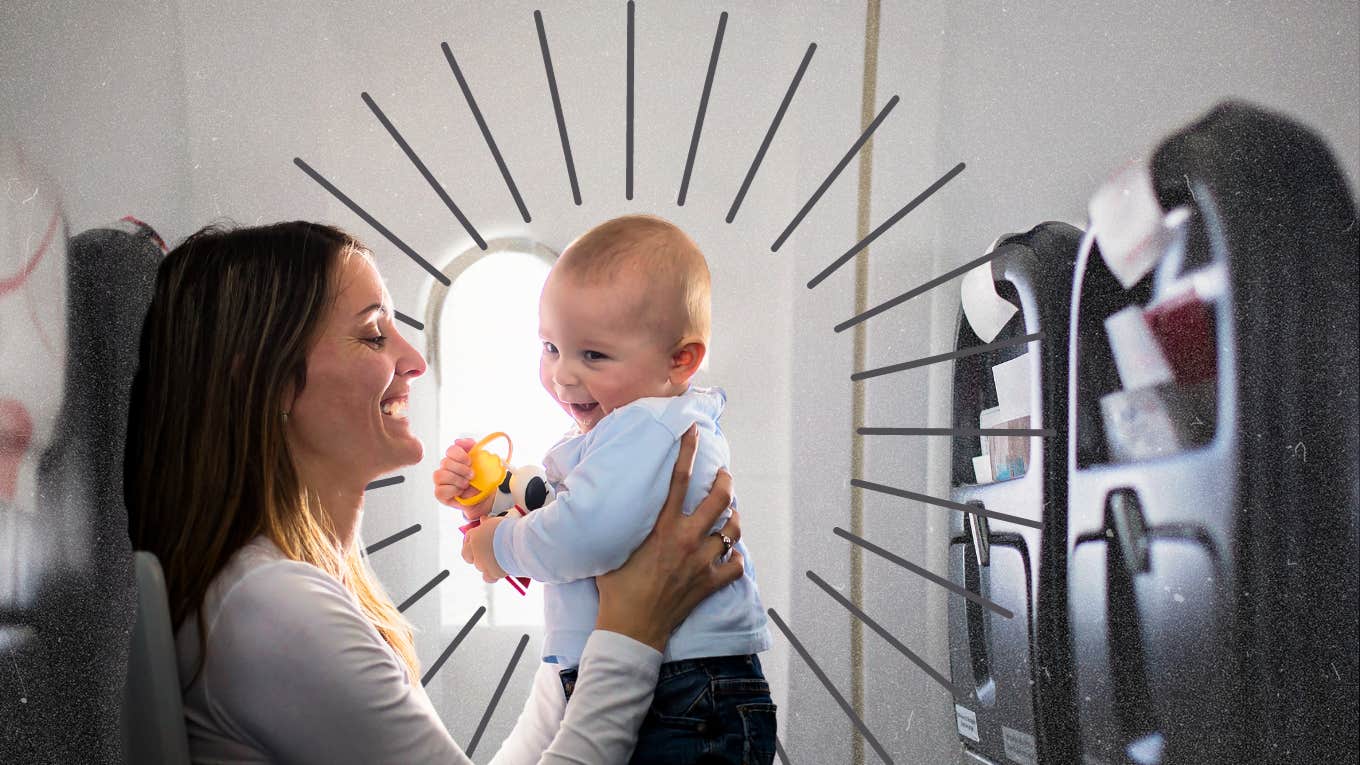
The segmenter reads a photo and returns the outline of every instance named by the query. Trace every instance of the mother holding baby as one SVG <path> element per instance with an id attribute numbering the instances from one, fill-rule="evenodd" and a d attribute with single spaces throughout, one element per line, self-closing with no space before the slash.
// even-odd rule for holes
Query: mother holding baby
<path id="1" fill-rule="evenodd" d="M 392 302 L 367 248 L 340 230 L 318 224 L 295 222 L 230 231 L 209 227 L 189 237 L 162 261 L 141 339 L 139 364 L 133 386 L 125 461 L 125 491 L 132 547 L 154 552 L 164 566 L 192 757 L 197 762 L 470 763 L 441 722 L 423 690 L 410 629 L 369 568 L 359 540 L 365 488 L 373 479 L 421 461 L 424 447 L 411 431 L 404 409 L 411 385 L 426 369 L 422 355 L 396 332 Z M 493 761 L 503 763 L 614 763 L 628 760 L 651 700 L 668 637 L 701 600 L 744 574 L 739 552 L 719 562 L 729 543 L 709 531 L 731 502 L 731 478 L 724 471 L 693 515 L 681 513 L 697 439 L 693 429 L 682 438 L 668 496 L 650 536 L 619 569 L 596 578 L 601 602 L 563 723 L 556 730 L 517 730 Z M 735 513 L 722 533 L 740 537 Z"/>

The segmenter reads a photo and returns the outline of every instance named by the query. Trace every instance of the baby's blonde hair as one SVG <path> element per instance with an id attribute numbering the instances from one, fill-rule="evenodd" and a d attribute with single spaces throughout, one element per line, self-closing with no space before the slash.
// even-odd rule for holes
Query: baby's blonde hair
<path id="1" fill-rule="evenodd" d="M 706 346 L 710 344 L 711 324 L 711 280 L 706 260 L 696 244 L 681 229 L 665 219 L 650 215 L 629 215 L 613 219 L 592 228 L 568 246 L 553 269 L 560 275 L 582 284 L 608 284 L 631 273 L 643 278 L 647 289 L 639 310 L 644 313 L 644 320 L 657 329 L 677 335 L 666 342 L 702 341 Z"/>

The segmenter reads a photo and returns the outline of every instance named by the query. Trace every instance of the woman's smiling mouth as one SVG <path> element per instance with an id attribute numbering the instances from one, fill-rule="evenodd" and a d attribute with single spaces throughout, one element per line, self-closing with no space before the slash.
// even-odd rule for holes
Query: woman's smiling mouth
<path id="1" fill-rule="evenodd" d="M 404 396 L 400 396 L 385 400 L 381 402 L 380 409 L 383 415 L 400 419 L 405 419 L 408 403 L 408 398 Z"/>

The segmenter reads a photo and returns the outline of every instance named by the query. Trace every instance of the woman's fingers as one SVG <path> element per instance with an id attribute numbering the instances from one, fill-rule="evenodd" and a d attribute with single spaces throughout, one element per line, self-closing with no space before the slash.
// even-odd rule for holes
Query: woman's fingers
<path id="1" fill-rule="evenodd" d="M 682 620 L 701 602 L 711 594 L 742 577 L 744 573 L 744 559 L 740 552 L 733 550 L 729 559 L 724 562 L 714 562 L 714 558 L 707 558 L 708 565 L 691 580 L 691 584 L 684 588 L 681 602 L 680 620 Z"/>
<path id="2" fill-rule="evenodd" d="M 729 537 L 735 542 L 741 540 L 740 514 L 734 509 L 731 514 L 725 521 L 720 530 L 721 533 Z"/>
<path id="3" fill-rule="evenodd" d="M 724 535 L 730 539 L 733 545 L 740 540 L 740 524 L 734 509 L 732 516 L 724 524 L 720 530 L 709 535 L 704 544 L 713 549 L 715 558 L 724 554 L 729 548 L 722 538 Z"/>
<path id="4" fill-rule="evenodd" d="M 692 470 L 694 458 L 697 449 L 698 433 L 696 424 L 692 426 L 681 436 L 679 450 L 673 469 L 668 496 L 664 503 L 660 514 L 661 518 L 681 516 L 683 509 L 683 504 Z"/>
<path id="5" fill-rule="evenodd" d="M 723 587 L 741 578 L 744 573 L 744 559 L 739 551 L 733 550 L 729 559 L 717 565 L 713 570 L 713 576 L 716 585 L 715 589 Z"/>
<path id="6" fill-rule="evenodd" d="M 722 514 L 732 503 L 732 476 L 724 469 L 720 469 L 708 494 L 700 503 L 691 517 L 706 530 L 712 528 Z"/>

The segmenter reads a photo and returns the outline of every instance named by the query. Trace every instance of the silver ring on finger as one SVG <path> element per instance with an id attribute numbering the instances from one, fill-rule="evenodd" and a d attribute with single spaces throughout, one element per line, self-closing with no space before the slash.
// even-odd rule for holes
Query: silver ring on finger
<path id="1" fill-rule="evenodd" d="M 712 534 L 719 537 L 723 543 L 723 551 L 720 557 L 725 558 L 730 552 L 735 541 L 730 537 L 720 532 L 715 532 Z"/>

